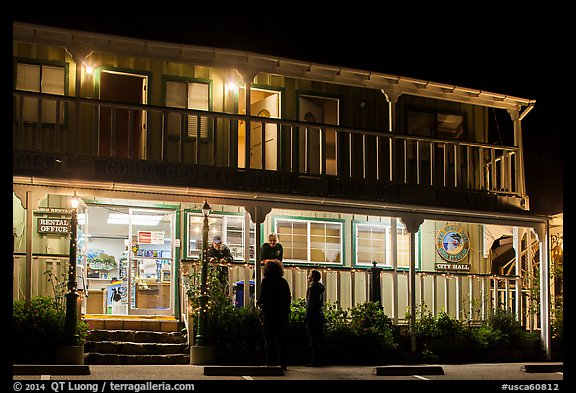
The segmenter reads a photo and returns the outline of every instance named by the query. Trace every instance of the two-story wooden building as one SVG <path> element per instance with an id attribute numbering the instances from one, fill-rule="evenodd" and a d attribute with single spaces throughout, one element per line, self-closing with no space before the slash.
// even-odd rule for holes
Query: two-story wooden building
<path id="1" fill-rule="evenodd" d="M 535 104 L 532 100 L 426 80 L 246 52 L 130 38 L 14 22 L 13 27 L 13 164 L 14 298 L 27 298 L 52 291 L 44 271 L 64 273 L 68 264 L 70 220 L 66 212 L 74 195 L 79 196 L 77 282 L 84 293 L 82 311 L 85 315 L 114 316 L 161 315 L 179 320 L 185 316 L 178 276 L 182 262 L 199 257 L 202 241 L 202 202 L 211 204 L 210 229 L 230 247 L 236 262 L 230 265 L 230 283 L 249 279 L 260 260 L 259 248 L 269 232 L 277 233 L 284 248 L 286 275 L 295 298 L 305 296 L 307 268 L 321 268 L 329 301 L 347 307 L 370 298 L 369 271 L 375 261 L 381 269 L 381 300 L 388 315 L 396 322 L 402 322 L 406 309 L 425 303 L 436 313 L 442 309 L 459 318 L 483 319 L 496 306 L 511 309 L 525 325 L 541 329 L 543 346 L 550 353 L 548 217 L 530 214 L 523 167 L 522 121 Z M 509 114 L 512 145 L 489 143 L 493 112 Z M 527 294 L 534 282 L 540 282 L 540 313 L 534 316 Z M 256 269 L 256 292 L 261 273 Z M 531 274 L 538 264 L 539 277 Z"/>

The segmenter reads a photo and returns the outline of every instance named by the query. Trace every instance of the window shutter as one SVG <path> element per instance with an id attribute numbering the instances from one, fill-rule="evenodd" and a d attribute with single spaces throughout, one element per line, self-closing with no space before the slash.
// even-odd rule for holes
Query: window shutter
<path id="1" fill-rule="evenodd" d="M 64 69 L 61 67 L 42 66 L 42 71 L 41 90 L 43 93 L 59 95 L 64 95 Z M 45 123 L 49 123 L 56 124 L 56 100 L 44 99 L 42 102 L 42 121 Z M 63 116 L 63 104 L 60 107 L 60 122 L 62 122 Z"/>
<path id="2" fill-rule="evenodd" d="M 17 64 L 17 76 L 16 89 L 35 92 L 40 92 L 40 66 L 27 64 Z M 23 100 L 23 122 L 37 122 L 38 114 L 38 101 L 34 98 L 25 97 Z"/>
<path id="3" fill-rule="evenodd" d="M 168 81 L 166 83 L 166 106 L 185 109 L 186 107 L 186 82 Z M 181 127 L 181 117 L 180 113 L 168 112 L 167 129 L 169 135 L 179 135 Z"/>
<path id="4" fill-rule="evenodd" d="M 209 110 L 209 84 L 194 82 L 188 84 L 188 109 L 205 110 Z M 197 116 L 191 114 L 188 118 L 188 135 L 191 137 L 197 137 L 197 124 L 198 126 Z M 200 121 L 200 138 L 208 138 L 208 117 L 201 116 Z"/>

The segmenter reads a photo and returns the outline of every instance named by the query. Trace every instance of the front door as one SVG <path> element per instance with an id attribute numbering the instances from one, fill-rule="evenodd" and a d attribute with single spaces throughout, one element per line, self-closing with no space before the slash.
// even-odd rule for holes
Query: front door
<path id="1" fill-rule="evenodd" d="M 271 170 L 276 170 L 278 167 L 278 143 L 280 127 L 275 124 L 268 123 L 264 123 L 264 134 L 262 129 L 263 123 L 254 121 L 250 123 L 249 167 L 256 169 L 262 169 L 263 151 L 265 164 L 264 169 Z M 250 100 L 250 115 L 265 118 L 280 118 L 280 93 L 275 91 L 252 88 Z M 238 167 L 246 167 L 246 126 L 244 122 L 240 122 L 238 130 Z M 245 102 L 245 89 L 240 89 L 238 108 L 239 113 L 246 113 Z"/>
<path id="2" fill-rule="evenodd" d="M 173 239 L 174 233 L 173 227 L 174 223 L 172 211 L 135 208 L 129 208 L 130 224 L 129 238 L 130 240 L 128 282 L 128 296 L 129 314 L 142 315 L 171 315 L 173 311 L 174 295 L 173 291 L 174 279 Z"/>
<path id="3" fill-rule="evenodd" d="M 125 104 L 143 104 L 145 100 L 146 77 L 141 75 L 129 74 L 102 70 L 100 74 L 100 99 L 111 103 L 104 104 L 100 107 L 99 156 L 106 156 L 126 158 L 144 158 L 145 117 L 142 110 L 127 108 Z"/>
<path id="4" fill-rule="evenodd" d="M 88 314 L 131 315 L 172 315 L 174 300 L 174 270 L 173 247 L 175 212 L 169 209 L 135 208 L 118 205 L 88 205 L 85 215 L 79 216 L 79 247 L 86 263 L 81 270 L 85 275 L 85 293 L 89 296 L 85 298 L 84 312 Z"/>

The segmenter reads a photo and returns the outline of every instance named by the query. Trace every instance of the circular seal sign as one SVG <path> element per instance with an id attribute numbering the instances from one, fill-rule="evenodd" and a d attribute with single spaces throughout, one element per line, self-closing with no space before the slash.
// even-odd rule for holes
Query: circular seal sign
<path id="1" fill-rule="evenodd" d="M 451 262 L 458 262 L 465 258 L 468 253 L 470 246 L 469 238 L 465 229 L 457 225 L 446 225 L 438 231 L 436 239 L 436 248 L 439 255 L 444 259 Z"/>

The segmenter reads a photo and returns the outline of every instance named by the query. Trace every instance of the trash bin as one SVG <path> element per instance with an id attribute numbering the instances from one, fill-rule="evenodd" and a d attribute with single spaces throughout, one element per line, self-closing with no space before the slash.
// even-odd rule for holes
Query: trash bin
<path id="1" fill-rule="evenodd" d="M 235 296 L 234 298 L 236 307 L 239 308 L 244 306 L 244 280 L 233 283 L 233 288 Z M 250 285 L 250 299 L 253 299 L 255 287 L 254 288 L 255 282 L 252 280 L 249 281 Z"/>

